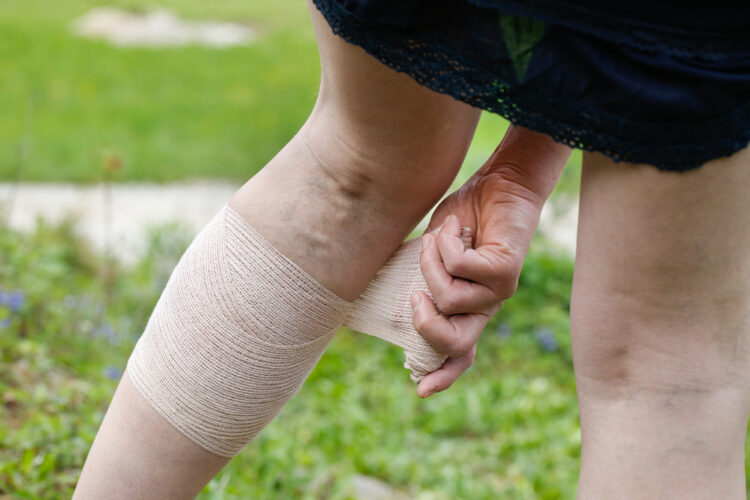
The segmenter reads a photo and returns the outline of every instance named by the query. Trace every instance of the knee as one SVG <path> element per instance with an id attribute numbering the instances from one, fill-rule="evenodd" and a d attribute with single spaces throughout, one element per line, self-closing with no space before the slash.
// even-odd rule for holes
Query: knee
<path id="1" fill-rule="evenodd" d="M 402 110 L 384 110 L 361 117 L 340 109 L 340 103 L 324 101 L 318 102 L 314 111 L 297 137 L 314 158 L 319 177 L 330 182 L 336 195 L 364 204 L 374 204 L 385 210 L 390 206 L 433 205 L 449 188 L 464 160 L 478 120 L 478 111 L 463 105 L 457 107 L 451 115 L 428 116 L 415 121 L 414 116 L 405 116 Z"/>
<path id="2" fill-rule="evenodd" d="M 574 286 L 571 308 L 571 330 L 579 389 L 584 394 L 617 397 L 634 390 L 709 393 L 726 389 L 746 389 L 750 380 L 750 317 L 738 304 L 707 300 L 697 303 L 677 289 L 662 300 L 654 300 L 652 295 L 634 290 L 623 290 L 616 287 L 595 290 Z"/>

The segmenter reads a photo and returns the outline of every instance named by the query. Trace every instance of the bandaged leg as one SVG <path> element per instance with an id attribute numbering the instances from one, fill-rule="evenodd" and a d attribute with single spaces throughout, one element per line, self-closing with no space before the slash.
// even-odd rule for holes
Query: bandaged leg
<path id="1" fill-rule="evenodd" d="M 135 387 L 165 419 L 192 441 L 218 456 L 231 457 L 267 425 L 300 387 L 322 354 L 336 330 L 344 321 L 347 327 L 384 339 L 403 348 L 412 379 L 416 382 L 442 365 L 447 357 L 435 350 L 414 330 L 409 296 L 418 289 L 429 293 L 419 266 L 421 237 L 404 243 L 381 269 L 356 302 L 346 301 L 327 289 L 294 263 L 279 252 L 227 205 L 195 239 L 176 267 L 129 361 L 127 372 Z"/>
<path id="2" fill-rule="evenodd" d="M 301 386 L 353 304 L 335 295 L 272 246 L 243 219 L 227 205 L 196 238 L 175 269 L 128 363 L 127 373 L 137 389 L 163 417 L 199 446 L 219 456 L 231 457 L 267 425 Z"/>
<path id="3" fill-rule="evenodd" d="M 383 339 L 404 349 L 406 359 L 404 367 L 411 371 L 411 379 L 418 384 L 425 376 L 441 367 L 448 357 L 429 345 L 413 326 L 413 313 L 410 303 L 410 295 L 416 291 L 424 291 L 432 298 L 421 271 L 419 261 L 422 246 L 420 237 L 403 243 L 378 273 L 356 301 L 344 324 L 351 329 Z M 467 227 L 462 230 L 462 238 L 467 248 L 471 246 L 471 229 Z"/>

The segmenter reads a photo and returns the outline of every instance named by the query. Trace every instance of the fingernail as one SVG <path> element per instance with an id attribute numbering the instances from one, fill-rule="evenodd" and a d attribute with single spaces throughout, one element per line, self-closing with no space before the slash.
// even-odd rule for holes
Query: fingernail
<path id="1" fill-rule="evenodd" d="M 465 249 L 469 249 L 472 248 L 473 241 L 472 234 L 472 228 L 464 225 L 461 229 L 461 233 L 460 238 L 464 245 Z"/>
<path id="2" fill-rule="evenodd" d="M 421 294 L 416 293 L 411 295 L 410 299 L 411 303 L 413 309 L 416 309 L 420 304 L 422 300 Z"/>

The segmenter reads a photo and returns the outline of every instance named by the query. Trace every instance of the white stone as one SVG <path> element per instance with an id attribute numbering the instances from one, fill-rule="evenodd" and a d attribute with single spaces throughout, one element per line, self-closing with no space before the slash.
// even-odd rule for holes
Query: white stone
<path id="1" fill-rule="evenodd" d="M 190 21 L 181 19 L 169 10 L 157 9 L 144 13 L 131 12 L 111 7 L 102 7 L 93 9 L 73 23 L 73 32 L 83 37 L 106 40 L 115 45 L 125 47 L 143 46 L 156 47 L 181 46 L 195 44 L 219 48 L 250 44 L 255 40 L 256 34 L 250 27 L 235 23 L 208 21 Z"/>
<path id="2" fill-rule="evenodd" d="M 352 485 L 354 489 L 354 497 L 358 500 L 409 500 L 409 497 L 396 490 L 386 483 L 378 479 L 372 477 L 361 475 L 355 475 L 352 479 Z"/>
<path id="3" fill-rule="evenodd" d="M 134 183 L 87 185 L 57 183 L 0 183 L 0 213 L 4 207 L 10 228 L 28 231 L 34 228 L 38 217 L 50 223 L 59 222 L 68 215 L 76 219 L 76 230 L 98 250 L 109 249 L 115 257 L 126 263 L 133 262 L 143 255 L 151 228 L 175 222 L 185 229 L 187 237 L 192 238 L 231 197 L 240 185 L 224 181 L 206 180 L 169 184 Z M 550 201 L 542 212 L 539 229 L 551 242 L 574 256 L 575 251 L 577 216 L 577 201 L 558 198 Z M 429 213 L 414 232 L 420 235 L 427 226 L 430 217 Z"/>
<path id="4" fill-rule="evenodd" d="M 14 229 L 29 231 L 35 228 L 37 217 L 53 224 L 72 216 L 76 222 L 75 230 L 98 251 L 107 249 L 117 258 L 125 263 L 135 262 L 145 252 L 149 233 L 154 227 L 176 222 L 185 229 L 187 238 L 194 236 L 231 197 L 240 185 L 227 182 L 207 181 L 161 185 L 140 183 L 85 185 L 42 183 L 0 183 L 0 207 L 5 209 L 8 225 Z"/>

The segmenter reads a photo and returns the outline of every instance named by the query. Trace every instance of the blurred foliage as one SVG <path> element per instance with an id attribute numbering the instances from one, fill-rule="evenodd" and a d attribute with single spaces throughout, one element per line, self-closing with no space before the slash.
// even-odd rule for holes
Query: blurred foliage
<path id="1" fill-rule="evenodd" d="M 0 115 L 0 180 L 96 182 L 101 180 L 100 158 L 105 150 L 121 158 L 120 180 L 174 181 L 189 178 L 220 177 L 242 182 L 260 169 L 297 131 L 311 110 L 317 94 L 320 73 L 317 49 L 306 3 L 298 0 L 269 0 L 205 2 L 194 0 L 166 0 L 158 3 L 190 18 L 207 18 L 243 22 L 255 28 L 259 38 L 253 45 L 220 50 L 197 46 L 164 49 L 115 47 L 106 43 L 78 38 L 72 33 L 71 22 L 94 7 L 105 4 L 140 11 L 154 4 L 148 0 L 62 0 L 55 2 L 28 0 L 21 2 L 0 1 Z M 508 123 L 496 115 L 484 114 L 457 186 L 487 159 L 503 135 Z M 559 189 L 576 192 L 580 156 L 576 153 Z"/>
<path id="2" fill-rule="evenodd" d="M 164 269 L 171 269 L 185 246 L 185 238 L 155 230 L 145 259 L 125 274 L 116 265 L 93 254 L 76 235 L 70 222 L 52 228 L 40 222 L 36 231 L 29 236 L 0 228 L 0 391 L 3 417 L 0 421 L 0 492 L 9 492 L 20 498 L 62 498 L 70 493 L 129 353 L 139 335 L 168 276 Z"/>
<path id="3" fill-rule="evenodd" d="M 524 268 L 519 292 L 491 322 L 481 341 L 476 365 L 446 392 L 422 401 L 402 366 L 404 353 L 380 340 L 342 330 L 297 397 L 292 400 L 274 422 L 207 486 L 201 498 L 353 498 L 352 476 L 361 474 L 377 478 L 418 499 L 567 498 L 574 497 L 580 441 L 567 323 L 572 264 L 544 250 L 537 243 Z M 174 229 L 154 231 L 146 257 L 132 269 L 123 269 L 91 253 L 67 223 L 55 228 L 40 223 L 35 233 L 26 235 L 0 228 L 0 389 L 3 417 L 0 421 L 0 492 L 16 498 L 68 498 L 133 345 L 186 242 Z"/>

